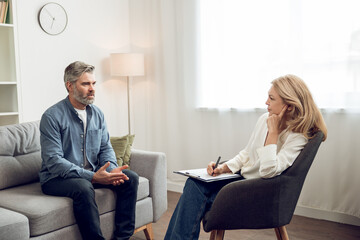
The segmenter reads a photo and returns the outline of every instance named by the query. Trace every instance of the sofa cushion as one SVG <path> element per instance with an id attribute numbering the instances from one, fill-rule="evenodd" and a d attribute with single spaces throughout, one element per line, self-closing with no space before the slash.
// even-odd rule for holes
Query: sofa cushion
<path id="1" fill-rule="evenodd" d="M 46 195 L 42 193 L 40 183 L 34 183 L 11 188 L 0 191 L 0 206 L 17 212 L 23 214 L 29 219 L 30 231 L 30 236 L 36 236 L 74 224 L 75 220 L 73 213 L 72 200 L 66 197 L 59 197 Z M 95 196 L 99 211 L 100 214 L 106 213 L 115 210 L 115 194 L 111 190 L 102 188 L 95 190 Z M 139 181 L 138 200 L 149 196 L 149 182 L 146 178 L 140 177 Z"/>
<path id="2" fill-rule="evenodd" d="M 39 180 L 38 174 L 40 170 L 41 166 L 41 160 L 40 151 L 14 157 L 10 156 L 0 156 L 0 189 L 2 189 L 26 183 L 30 183 Z"/>
<path id="3" fill-rule="evenodd" d="M 36 236 L 51 231 L 55 230 L 68 225 L 74 224 L 75 220 L 73 215 L 72 202 L 71 198 L 49 196 L 43 194 L 39 183 L 33 183 L 7 189 L 0 191 L 0 206 L 7 208 L 25 215 L 29 220 L 30 232 L 30 236 Z"/>
<path id="4" fill-rule="evenodd" d="M 152 199 L 150 196 L 139 201 L 137 201 L 136 208 L 135 228 L 141 227 L 142 226 L 151 222 L 153 222 L 153 210 Z"/>
<path id="5" fill-rule="evenodd" d="M 0 127 L 0 156 L 14 156 L 26 154 L 41 150 L 40 149 L 40 140 L 39 121 L 31 122 L 19 124 L 3 126 Z"/>
<path id="6" fill-rule="evenodd" d="M 137 201 L 138 201 L 145 198 L 149 196 L 150 192 L 149 187 L 149 180 L 147 178 L 139 176 L 139 183 L 137 197 Z"/>
<path id="7" fill-rule="evenodd" d="M 24 123 L 20 125 L 13 125 L 0 127 L 0 189 L 1 189 L 31 182 L 38 180 L 38 173 L 41 167 L 40 144 L 39 137 L 40 139 L 39 126 L 39 122 L 34 122 Z"/>
<path id="8" fill-rule="evenodd" d="M 9 210 L 2 208 L 0 208 L 0 227 L 1 239 L 15 239 L 20 240 L 29 238 L 29 226 L 27 217 L 19 213 Z"/>

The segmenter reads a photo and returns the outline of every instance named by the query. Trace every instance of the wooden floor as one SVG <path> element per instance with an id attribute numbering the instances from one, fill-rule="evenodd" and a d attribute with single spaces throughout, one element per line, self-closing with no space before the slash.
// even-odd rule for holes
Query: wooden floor
<path id="1" fill-rule="evenodd" d="M 290 224 L 286 227 L 290 240 L 360 240 L 360 227 L 332 222 L 322 220 L 318 220 L 299 216 L 294 216 Z M 225 240 L 276 240 L 276 236 L 274 230 L 270 229 L 263 230 L 233 230 L 225 232 Z M 154 238 L 157 240 L 163 239 L 170 219 L 180 196 L 180 193 L 168 191 L 168 211 L 162 216 L 158 222 L 153 224 Z M 141 240 L 146 239 L 143 232 L 138 232 L 130 240 Z M 201 231 L 199 239 L 204 240 L 208 240 L 210 235 L 202 230 Z"/>

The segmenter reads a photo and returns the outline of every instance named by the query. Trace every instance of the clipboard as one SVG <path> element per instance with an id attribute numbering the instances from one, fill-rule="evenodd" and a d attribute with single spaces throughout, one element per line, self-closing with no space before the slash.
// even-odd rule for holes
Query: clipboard
<path id="1" fill-rule="evenodd" d="M 183 170 L 177 171 L 173 171 L 173 173 L 179 174 L 185 176 L 193 178 L 206 182 L 211 182 L 229 179 L 243 178 L 242 177 L 240 174 L 236 173 L 224 173 L 217 176 L 212 176 L 207 173 L 207 169 L 205 168 L 201 168 L 199 169 Z"/>

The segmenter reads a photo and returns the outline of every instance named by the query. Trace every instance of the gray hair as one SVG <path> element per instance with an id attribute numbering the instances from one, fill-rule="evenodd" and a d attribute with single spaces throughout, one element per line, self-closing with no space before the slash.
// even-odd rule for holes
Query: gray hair
<path id="1" fill-rule="evenodd" d="M 84 63 L 85 62 L 76 61 L 67 66 L 64 72 L 64 80 L 65 86 L 68 92 L 70 92 L 69 91 L 66 86 L 66 84 L 67 82 L 74 83 L 80 78 L 83 73 L 93 73 L 95 68 L 94 66 Z"/>

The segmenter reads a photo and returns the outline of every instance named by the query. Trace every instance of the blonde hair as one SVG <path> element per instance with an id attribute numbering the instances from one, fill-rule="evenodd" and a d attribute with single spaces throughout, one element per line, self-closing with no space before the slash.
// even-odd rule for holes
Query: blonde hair
<path id="1" fill-rule="evenodd" d="M 327 128 L 322 115 L 319 109 L 315 103 L 311 94 L 308 88 L 302 79 L 294 75 L 289 74 L 278 78 L 272 81 L 272 84 L 275 90 L 283 100 L 285 104 L 289 106 L 287 114 L 286 124 L 291 131 L 301 133 L 310 140 L 316 132 L 321 131 L 324 133 L 324 137 L 323 141 L 325 141 L 327 137 Z"/>

